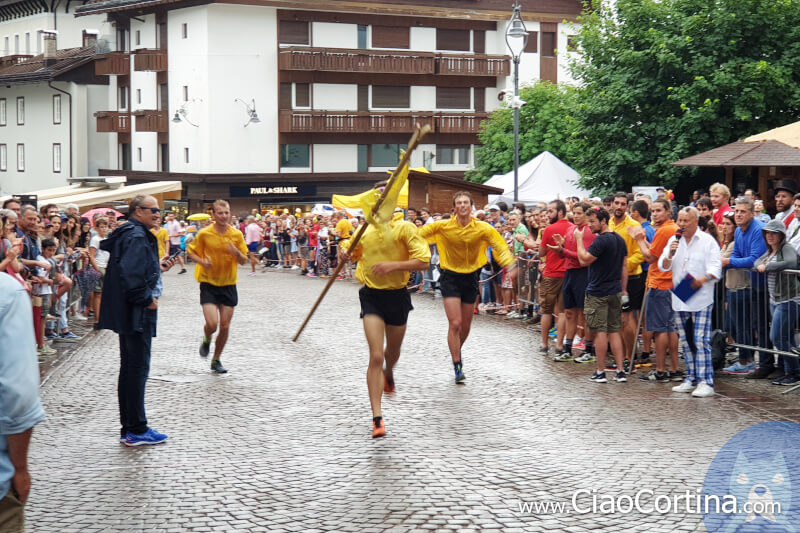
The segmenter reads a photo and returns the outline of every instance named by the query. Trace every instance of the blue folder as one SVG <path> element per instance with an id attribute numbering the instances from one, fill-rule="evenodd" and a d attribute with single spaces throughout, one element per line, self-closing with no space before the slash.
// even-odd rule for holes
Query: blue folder
<path id="1" fill-rule="evenodd" d="M 697 293 L 699 289 L 695 289 L 691 285 L 695 278 L 688 273 L 683 280 L 675 287 L 671 291 L 681 300 L 685 303 L 687 302 Z"/>

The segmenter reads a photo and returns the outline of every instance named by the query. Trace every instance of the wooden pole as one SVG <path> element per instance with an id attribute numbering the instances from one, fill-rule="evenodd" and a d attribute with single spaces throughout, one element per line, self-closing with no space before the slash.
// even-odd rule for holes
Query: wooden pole
<path id="1" fill-rule="evenodd" d="M 388 193 L 397 181 L 399 173 L 404 166 L 409 164 L 410 156 L 414 149 L 418 146 L 422 139 L 431 129 L 430 125 L 421 126 L 417 125 L 414 133 L 409 143 L 408 148 L 395 169 L 392 173 L 383 191 L 372 210 L 372 214 L 375 215 L 385 200 Z M 291 341 L 296 342 L 317 309 L 344 266 L 344 261 L 339 261 L 334 272 L 328 280 L 322 292 L 317 299 L 310 311 Z M 349 246 L 349 250 L 354 250 L 362 237 L 368 225 L 365 219 L 365 223 L 360 225 Z"/>

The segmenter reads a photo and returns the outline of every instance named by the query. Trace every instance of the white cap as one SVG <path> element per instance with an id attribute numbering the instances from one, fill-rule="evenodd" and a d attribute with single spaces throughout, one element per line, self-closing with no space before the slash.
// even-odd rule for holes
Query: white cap
<path id="1" fill-rule="evenodd" d="M 488 209 L 489 211 L 494 210 L 500 211 L 500 208 L 495 204 L 493 204 L 488 207 Z"/>

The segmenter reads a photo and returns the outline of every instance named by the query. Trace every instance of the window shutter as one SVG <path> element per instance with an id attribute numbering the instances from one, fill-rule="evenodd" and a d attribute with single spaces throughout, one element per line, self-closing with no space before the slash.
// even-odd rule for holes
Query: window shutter
<path id="1" fill-rule="evenodd" d="M 485 54 L 485 45 L 486 39 L 484 30 L 473 30 L 473 49 L 474 53 L 479 54 Z"/>
<path id="2" fill-rule="evenodd" d="M 291 92 L 292 88 L 292 83 L 280 83 L 279 106 L 280 110 L 288 110 L 292 109 L 292 96 Z"/>
<path id="3" fill-rule="evenodd" d="M 470 51 L 470 30 L 460 30 L 438 29 L 437 28 L 436 45 L 437 50 L 464 51 Z"/>
<path id="4" fill-rule="evenodd" d="M 295 83 L 295 103 L 296 107 L 310 107 L 310 88 L 308 83 Z"/>
<path id="5" fill-rule="evenodd" d="M 309 26 L 307 21 L 297 21 L 281 20 L 279 23 L 279 42 L 282 44 L 301 44 L 306 45 L 310 44 L 309 39 Z"/>
<path id="6" fill-rule="evenodd" d="M 556 41 L 556 36 L 555 32 L 542 32 L 542 55 L 546 57 L 555 57 Z"/>
<path id="7" fill-rule="evenodd" d="M 409 49 L 410 45 L 410 27 L 383 26 L 372 25 L 372 48 L 386 48 Z"/>
<path id="8" fill-rule="evenodd" d="M 410 108 L 410 87 L 406 86 L 372 86 L 372 108 Z"/>
<path id="9" fill-rule="evenodd" d="M 471 88 L 467 87 L 457 87 L 453 88 L 447 87 L 437 87 L 436 92 L 436 105 L 437 109 L 470 109 L 471 105 L 470 98 Z"/>
<path id="10" fill-rule="evenodd" d="M 538 32 L 532 30 L 529 34 L 527 43 L 524 52 L 531 53 L 538 53 Z"/>

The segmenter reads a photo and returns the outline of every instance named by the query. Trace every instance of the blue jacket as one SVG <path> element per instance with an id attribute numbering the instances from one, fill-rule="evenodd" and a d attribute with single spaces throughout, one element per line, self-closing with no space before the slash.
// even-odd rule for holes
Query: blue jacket
<path id="1" fill-rule="evenodd" d="M 761 232 L 765 224 L 753 217 L 745 233 L 739 227 L 735 230 L 734 241 L 734 249 L 730 259 L 730 268 L 752 269 L 756 260 L 767 252 L 767 247 Z M 751 272 L 750 277 L 752 284 L 757 288 L 766 285 L 766 277 L 756 272 Z"/>
<path id="2" fill-rule="evenodd" d="M 153 302 L 153 293 L 160 276 L 157 238 L 141 223 L 133 218 L 115 230 L 99 246 L 110 253 L 109 261 L 104 278 L 101 305 L 101 315 L 98 321 L 98 328 L 112 330 L 119 334 L 141 334 L 156 335 L 157 310 L 145 309 Z"/>

